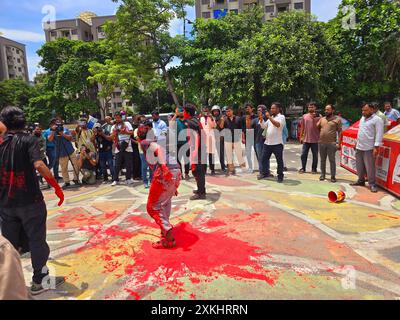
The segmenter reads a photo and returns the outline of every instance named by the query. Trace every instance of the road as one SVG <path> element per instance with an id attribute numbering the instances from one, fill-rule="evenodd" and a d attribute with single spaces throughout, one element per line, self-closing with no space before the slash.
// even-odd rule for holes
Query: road
<path id="1" fill-rule="evenodd" d="M 57 200 L 51 191 L 46 191 L 45 196 L 48 206 L 48 241 L 51 247 L 51 260 L 49 264 L 53 274 L 66 276 L 68 282 L 57 290 L 40 295 L 36 299 L 291 299 L 398 299 L 400 295 L 400 201 L 382 190 L 373 195 L 365 188 L 354 188 L 349 185 L 356 177 L 340 168 L 338 174 L 338 183 L 320 182 L 319 175 L 299 175 L 300 145 L 287 145 L 286 160 L 289 171 L 283 185 L 271 180 L 257 182 L 256 175 L 242 174 L 235 177 L 207 176 L 208 200 L 194 202 L 188 201 L 196 182 L 192 179 L 182 182 L 178 197 L 174 198 L 172 220 L 178 245 L 176 249 L 159 251 L 151 248 L 151 242 L 157 240 L 160 231 L 146 213 L 147 192 L 139 181 L 134 187 L 102 185 L 67 191 L 65 204 L 60 208 L 56 207 Z M 346 203 L 332 204 L 327 201 L 327 193 L 343 189 L 347 195 Z M 27 283 L 31 280 L 30 257 L 23 257 L 23 265 Z"/>

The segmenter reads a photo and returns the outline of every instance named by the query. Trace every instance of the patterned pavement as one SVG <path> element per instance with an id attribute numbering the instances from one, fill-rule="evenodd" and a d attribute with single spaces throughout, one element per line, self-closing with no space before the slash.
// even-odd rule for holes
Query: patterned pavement
<path id="1" fill-rule="evenodd" d="M 287 149 L 287 164 L 290 170 L 283 185 L 272 181 L 256 181 L 256 175 L 242 174 L 235 177 L 207 176 L 209 199 L 192 203 L 189 198 L 195 186 L 195 180 L 183 181 L 178 195 L 173 202 L 172 220 L 178 245 L 176 249 L 159 251 L 151 248 L 151 242 L 157 240 L 160 231 L 146 213 L 147 192 L 139 181 L 134 187 L 102 185 L 67 191 L 65 204 L 60 208 L 56 207 L 56 199 L 52 192 L 46 191 L 45 195 L 48 206 L 48 241 L 51 248 L 50 270 L 53 274 L 66 276 L 68 282 L 57 290 L 40 295 L 38 299 L 257 299 L 400 299 L 400 201 L 383 191 L 373 195 L 365 188 L 352 188 L 349 184 L 357 178 L 340 168 L 337 184 L 318 181 L 319 175 L 298 175 L 295 169 L 298 164 L 300 146 L 290 145 Z M 345 190 L 348 198 L 343 204 L 332 204 L 327 201 L 328 191 Z M 23 257 L 23 264 L 28 284 L 31 273 L 29 257 Z"/>

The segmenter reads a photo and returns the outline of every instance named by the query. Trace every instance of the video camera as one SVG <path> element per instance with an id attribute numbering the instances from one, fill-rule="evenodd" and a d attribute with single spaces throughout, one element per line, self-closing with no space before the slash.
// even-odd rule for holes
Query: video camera
<path id="1" fill-rule="evenodd" d="M 64 132 L 64 127 L 62 123 L 61 122 L 57 122 L 56 125 L 56 127 L 54 131 L 59 135 L 60 133 Z"/>

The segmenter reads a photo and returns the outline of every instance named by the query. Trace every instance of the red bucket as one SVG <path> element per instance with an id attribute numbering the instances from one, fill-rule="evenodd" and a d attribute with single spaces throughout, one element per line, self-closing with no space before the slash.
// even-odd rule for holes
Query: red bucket
<path id="1" fill-rule="evenodd" d="M 343 202 L 346 198 L 346 194 L 342 191 L 338 191 L 338 192 L 331 191 L 330 193 L 329 191 L 328 198 L 329 202 L 334 203 L 339 203 Z"/>

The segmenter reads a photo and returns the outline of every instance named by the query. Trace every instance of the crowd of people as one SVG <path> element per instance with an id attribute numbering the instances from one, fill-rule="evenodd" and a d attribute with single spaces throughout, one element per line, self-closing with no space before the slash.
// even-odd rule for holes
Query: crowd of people
<path id="1" fill-rule="evenodd" d="M 275 101 L 268 109 L 264 104 L 255 108 L 251 103 L 245 104 L 245 114 L 237 115 L 232 107 L 204 107 L 200 110 L 194 105 L 189 103 L 175 111 L 168 119 L 168 124 L 160 118 L 160 114 L 155 110 L 149 119 L 142 115 L 136 115 L 130 121 L 124 112 L 118 112 L 105 118 L 103 123 L 97 123 L 90 129 L 87 117 L 82 117 L 73 129 L 68 129 L 61 118 L 52 119 L 46 131 L 38 124 L 27 128 L 24 113 L 17 107 L 7 107 L 0 112 L 0 220 L 1 224 L 0 249 L 0 290 L 0 299 L 6 295 L 14 278 L 3 275 L 13 273 L 19 279 L 22 273 L 16 262 L 16 249 L 20 253 L 31 252 L 33 272 L 31 294 L 38 294 L 47 290 L 42 282 L 50 275 L 46 266 L 50 251 L 46 239 L 46 227 L 47 211 L 40 185 L 54 188 L 60 207 L 65 199 L 63 191 L 72 187 L 70 174 L 72 169 L 73 182 L 78 188 L 82 184 L 93 185 L 98 179 L 117 187 L 123 169 L 127 186 L 133 185 L 135 180 L 143 182 L 145 188 L 150 188 L 147 204 L 147 212 L 161 228 L 161 239 L 152 245 L 157 249 L 168 249 L 177 245 L 172 232 L 173 228 L 169 220 L 173 195 L 177 196 L 181 178 L 189 179 L 192 173 L 198 186 L 190 200 L 206 199 L 206 174 L 209 169 L 211 175 L 215 175 L 219 163 L 221 172 L 228 177 L 240 173 L 255 173 L 254 158 L 258 163 L 258 180 L 275 178 L 269 162 L 273 154 L 277 163 L 277 183 L 283 183 L 285 170 L 284 149 L 289 135 L 282 105 Z M 321 181 L 325 180 L 327 175 L 326 164 L 328 157 L 330 164 L 331 182 L 336 183 L 336 154 L 341 147 L 342 131 L 342 120 L 335 113 L 334 105 L 325 106 L 325 115 L 319 115 L 316 103 L 308 103 L 308 112 L 302 117 L 300 139 L 303 146 L 299 174 L 306 174 L 308 156 L 310 149 L 313 157 L 311 174 L 317 174 L 320 156 Z M 371 192 L 378 192 L 375 180 L 375 160 L 389 121 L 400 122 L 400 113 L 385 102 L 385 112 L 380 112 L 377 103 L 365 103 L 363 107 L 355 151 L 358 175 L 358 180 L 353 186 L 365 186 L 367 177 Z M 64 277 L 57 277 L 54 282 L 56 287 L 64 282 Z M 13 291 L 16 296 L 24 296 L 23 292 Z M 63 182 L 62 189 L 60 185 L 59 167 Z"/>

